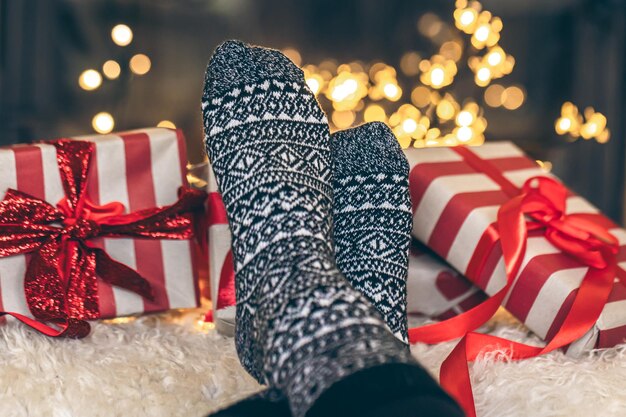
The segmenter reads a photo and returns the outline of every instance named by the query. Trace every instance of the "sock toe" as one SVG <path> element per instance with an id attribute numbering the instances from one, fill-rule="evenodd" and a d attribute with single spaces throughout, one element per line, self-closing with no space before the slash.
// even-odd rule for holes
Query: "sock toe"
<path id="1" fill-rule="evenodd" d="M 279 51 L 270 49 L 252 46 L 237 40 L 228 40 L 217 47 L 208 65 L 205 78 L 205 86 L 204 97 L 220 95 L 238 85 L 252 84 L 259 81 L 269 79 L 278 79 L 282 81 L 304 82 L 303 72 L 292 61 Z"/>
<path id="2" fill-rule="evenodd" d="M 333 134 L 331 144 L 335 159 L 335 172 L 338 177 L 366 173 L 396 173 L 408 176 L 409 166 L 400 146 L 392 131 L 382 122 L 372 122 Z"/>

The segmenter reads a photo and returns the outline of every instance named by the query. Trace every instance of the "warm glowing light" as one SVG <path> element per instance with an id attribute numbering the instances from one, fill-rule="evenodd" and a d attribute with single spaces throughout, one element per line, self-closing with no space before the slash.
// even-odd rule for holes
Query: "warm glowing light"
<path id="1" fill-rule="evenodd" d="M 546 161 L 536 160 L 536 162 L 541 170 L 547 173 L 551 171 L 552 169 L 552 164 L 550 161 Z"/>
<path id="2" fill-rule="evenodd" d="M 503 60 L 503 57 L 501 53 L 494 51 L 495 52 L 490 52 L 487 56 L 487 62 L 492 66 L 496 66 L 500 64 Z"/>
<path id="3" fill-rule="evenodd" d="M 115 124 L 112 115 L 106 112 L 102 112 L 95 115 L 92 120 L 92 126 L 96 132 L 103 134 L 110 133 L 113 129 Z"/>
<path id="4" fill-rule="evenodd" d="M 464 26 L 468 26 L 474 22 L 476 18 L 476 14 L 475 11 L 471 10 L 465 10 L 460 16 L 459 20 L 462 25 Z"/>
<path id="5" fill-rule="evenodd" d="M 97 88 L 101 85 L 102 81 L 102 77 L 98 71 L 90 69 L 83 72 L 80 76 L 78 82 L 80 87 L 85 90 L 93 90 Z"/>
<path id="6" fill-rule="evenodd" d="M 596 136 L 596 141 L 599 143 L 607 143 L 610 138 L 610 133 L 609 129 L 606 129 Z"/>
<path id="7" fill-rule="evenodd" d="M 481 11 L 478 15 L 475 23 L 469 26 L 468 30 L 463 30 L 467 33 L 473 33 L 471 39 L 471 43 L 475 48 L 480 49 L 487 47 L 492 47 L 496 45 L 500 38 L 500 32 L 502 29 L 502 22 L 500 18 L 492 16 L 491 12 L 485 11 Z"/>
<path id="8" fill-rule="evenodd" d="M 356 92 L 358 85 L 357 81 L 351 78 L 349 78 L 342 83 L 338 85 L 332 90 L 331 95 L 332 100 L 337 101 L 341 101 L 345 99 L 350 95 Z"/>
<path id="9" fill-rule="evenodd" d="M 572 122 L 571 119 L 562 117 L 558 119 L 555 127 L 558 134 L 563 134 L 567 133 L 572 126 Z"/>
<path id="10" fill-rule="evenodd" d="M 401 91 L 400 89 L 396 84 L 392 83 L 386 83 L 383 88 L 383 92 L 387 98 L 393 101 L 395 101 L 399 99 L 401 95 Z"/>
<path id="11" fill-rule="evenodd" d="M 475 38 L 479 41 L 482 42 L 486 42 L 489 36 L 490 29 L 488 24 L 484 24 L 477 28 L 475 32 L 474 33 Z"/>
<path id="12" fill-rule="evenodd" d="M 451 119 L 454 117 L 455 111 L 454 105 L 452 104 L 450 100 L 444 99 L 437 104 L 436 111 L 437 116 L 443 121 L 446 121 Z"/>
<path id="13" fill-rule="evenodd" d="M 440 48 L 439 52 L 444 58 L 451 59 L 456 62 L 460 60 L 463 52 L 463 48 L 461 43 L 457 41 L 447 41 L 442 44 Z"/>
<path id="14" fill-rule="evenodd" d="M 411 96 L 411 100 L 414 105 L 418 107 L 426 107 L 430 102 L 430 98 L 431 94 L 429 88 L 422 86 L 418 86 L 412 91 Z"/>
<path id="15" fill-rule="evenodd" d="M 375 121 L 386 122 L 386 114 L 384 108 L 378 105 L 374 104 L 367 107 L 364 112 L 364 122 L 371 122 Z"/>
<path id="16" fill-rule="evenodd" d="M 405 132 L 410 134 L 411 133 L 415 132 L 417 129 L 418 125 L 416 121 L 412 119 L 407 119 L 402 123 L 402 127 Z"/>
<path id="17" fill-rule="evenodd" d="M 133 37 L 133 33 L 129 26 L 123 24 L 119 24 L 112 28 L 111 35 L 112 39 L 114 43 L 120 46 L 125 46 L 129 45 L 132 41 Z"/>
<path id="18" fill-rule="evenodd" d="M 476 74 L 477 79 L 482 82 L 487 82 L 491 77 L 491 70 L 488 68 L 484 67 L 479 70 Z"/>
<path id="19" fill-rule="evenodd" d="M 176 129 L 176 127 L 174 123 L 168 120 L 161 120 L 157 125 L 157 127 L 168 128 L 172 129 Z"/>
<path id="20" fill-rule="evenodd" d="M 115 61 L 113 60 L 108 60 L 103 64 L 102 69 L 103 72 L 105 76 L 109 79 L 114 79 L 118 78 L 121 73 L 121 68 L 119 64 Z"/>
<path id="21" fill-rule="evenodd" d="M 445 56 L 437 54 L 428 59 L 421 61 L 419 67 L 422 73 L 420 76 L 420 80 L 424 85 L 433 87 L 437 89 L 444 87 L 453 83 L 457 71 L 457 67 L 454 60 L 446 58 Z"/>
<path id="22" fill-rule="evenodd" d="M 502 106 L 509 110 L 514 110 L 520 107 L 523 103 L 525 99 L 525 93 L 521 88 L 516 86 L 512 86 L 505 89 L 502 95 Z"/>
<path id="23" fill-rule="evenodd" d="M 328 82 L 328 86 L 323 90 L 325 95 L 332 103 L 334 109 L 338 111 L 361 111 L 364 106 L 363 98 L 368 95 L 369 87 L 369 78 L 366 73 L 362 71 L 352 72 L 352 66 L 346 64 L 342 64 L 337 68 L 338 74 Z M 355 64 L 354 68 L 358 70 Z"/>
<path id="24" fill-rule="evenodd" d="M 471 7 L 467 7 L 467 3 L 463 4 L 458 4 L 457 2 L 457 7 L 453 14 L 455 22 L 455 26 L 462 31 L 467 34 L 472 34 L 474 30 L 477 23 L 479 7 L 475 8 Z"/>
<path id="25" fill-rule="evenodd" d="M 318 95 L 321 86 L 319 81 L 315 78 L 311 77 L 306 79 L 306 83 L 307 85 L 313 93 L 314 95 Z"/>
<path id="26" fill-rule="evenodd" d="M 293 48 L 287 48 L 283 50 L 282 49 L 283 54 L 288 58 L 297 66 L 301 66 L 302 61 L 300 52 L 299 51 Z"/>
<path id="27" fill-rule="evenodd" d="M 610 138 L 610 131 L 607 127 L 607 118 L 601 113 L 597 112 L 591 107 L 586 107 L 582 116 L 577 106 L 570 102 L 566 102 L 562 106 L 561 111 L 561 115 L 555 122 L 555 131 L 560 135 L 568 134 L 571 139 L 576 140 L 579 136 L 586 140 L 594 138 L 599 143 L 606 143 Z"/>
<path id="28" fill-rule="evenodd" d="M 487 105 L 491 107 L 500 107 L 502 104 L 502 96 L 505 89 L 502 85 L 497 84 L 493 84 L 486 89 L 484 94 L 484 98 Z"/>
<path id="29" fill-rule="evenodd" d="M 354 123 L 356 115 L 353 111 L 334 111 L 332 114 L 332 121 L 335 127 L 339 129 L 344 129 L 350 127 Z"/>
<path id="30" fill-rule="evenodd" d="M 434 68 L 432 71 L 430 76 L 432 85 L 436 87 L 438 87 L 442 85 L 444 80 L 445 74 L 444 70 L 441 68 Z"/>
<path id="31" fill-rule="evenodd" d="M 439 34 L 443 28 L 443 24 L 437 15 L 433 13 L 426 13 L 421 16 L 418 22 L 418 29 L 423 35 L 428 37 L 433 38 Z"/>
<path id="32" fill-rule="evenodd" d="M 147 55 L 143 54 L 135 54 L 131 59 L 129 64 L 132 72 L 138 75 L 144 75 L 150 71 L 151 67 L 151 63 L 150 59 Z"/>
<path id="33" fill-rule="evenodd" d="M 459 126 L 463 126 L 465 127 L 469 126 L 474 122 L 474 118 L 473 114 L 466 110 L 463 110 L 457 115 L 456 122 Z"/>
<path id="34" fill-rule="evenodd" d="M 456 135 L 459 141 L 463 142 L 467 142 L 471 140 L 473 136 L 473 132 L 472 129 L 466 126 L 463 126 L 457 129 Z"/>

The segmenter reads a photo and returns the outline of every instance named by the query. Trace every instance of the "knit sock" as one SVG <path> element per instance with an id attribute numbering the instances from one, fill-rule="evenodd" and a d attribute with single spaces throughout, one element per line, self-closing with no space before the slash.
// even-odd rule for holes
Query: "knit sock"
<path id="1" fill-rule="evenodd" d="M 334 165 L 334 177 L 333 184 L 334 196 L 333 211 L 337 266 L 354 288 L 361 292 L 376 307 L 395 336 L 408 345 L 406 297 L 406 285 L 412 216 L 408 182 L 408 163 L 394 135 L 386 125 L 376 122 L 333 134 L 331 143 Z"/>
<path id="2" fill-rule="evenodd" d="M 386 393 L 393 393 L 394 399 L 413 396 L 415 387 L 438 396 L 441 391 L 398 340 L 388 330 L 380 315 L 358 291 L 354 290 L 337 268 L 332 245 L 332 178 L 330 140 L 326 119 L 304 81 L 302 72 L 283 55 L 278 52 L 231 41 L 219 46 L 208 66 L 202 106 L 205 125 L 206 146 L 225 205 L 231 231 L 236 280 L 237 303 L 236 346 L 242 365 L 259 381 L 282 393 L 287 399 L 292 415 L 298 417 L 318 415 L 313 407 L 319 401 L 341 393 L 344 403 L 374 409 L 390 399 Z M 382 395 L 362 397 L 360 393 L 342 389 L 338 383 L 349 376 L 353 386 L 367 386 L 371 381 L 381 386 Z"/>

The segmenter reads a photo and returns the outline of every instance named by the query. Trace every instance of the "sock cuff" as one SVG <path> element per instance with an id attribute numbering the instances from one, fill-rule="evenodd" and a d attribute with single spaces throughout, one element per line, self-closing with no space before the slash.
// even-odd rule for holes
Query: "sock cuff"
<path id="1" fill-rule="evenodd" d="M 262 80 L 275 78 L 282 82 L 289 81 L 304 83 L 304 76 L 302 70 L 295 65 L 292 61 L 279 51 L 271 49 L 253 46 L 237 40 L 228 40 L 217 47 L 207 67 L 205 78 L 204 98 L 222 95 L 235 86 L 255 83 Z"/>
<path id="2" fill-rule="evenodd" d="M 392 131 L 382 122 L 372 122 L 357 127 L 334 133 L 331 140 L 331 145 L 335 167 L 334 173 L 336 177 L 340 177 L 368 173 L 395 173 L 408 176 L 409 166 L 400 146 Z"/>

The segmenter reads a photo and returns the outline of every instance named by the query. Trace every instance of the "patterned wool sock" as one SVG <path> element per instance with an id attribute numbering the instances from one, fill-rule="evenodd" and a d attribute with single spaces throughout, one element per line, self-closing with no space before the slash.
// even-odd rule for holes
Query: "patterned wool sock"
<path id="1" fill-rule="evenodd" d="M 331 143 L 334 165 L 333 189 L 334 193 L 333 211 L 337 266 L 354 288 L 361 292 L 376 307 L 395 336 L 408 345 L 406 297 L 406 285 L 412 216 L 408 182 L 408 163 L 394 135 L 385 124 L 376 122 L 333 134 Z"/>
<path id="2" fill-rule="evenodd" d="M 242 365 L 258 380 L 286 396 L 293 417 L 335 415 L 360 416 L 365 412 L 417 396 L 446 396 L 389 330 L 378 313 L 358 291 L 354 290 L 335 265 L 331 228 L 332 186 L 330 140 L 326 119 L 304 81 L 302 72 L 283 55 L 278 52 L 231 41 L 219 46 L 208 67 L 202 106 L 205 125 L 207 149 L 225 205 L 233 238 L 232 245 L 235 265 L 237 304 L 236 346 Z"/>

